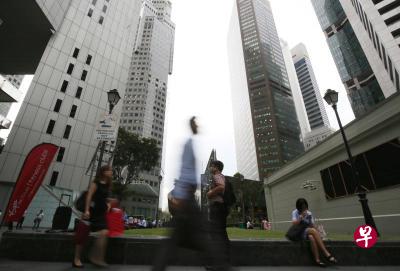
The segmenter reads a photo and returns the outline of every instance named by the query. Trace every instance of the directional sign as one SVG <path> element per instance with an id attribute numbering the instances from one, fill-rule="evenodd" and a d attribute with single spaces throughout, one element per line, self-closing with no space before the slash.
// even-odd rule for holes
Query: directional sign
<path id="1" fill-rule="evenodd" d="M 117 134 L 117 130 L 116 130 L 118 118 L 117 117 L 111 114 L 107 114 L 103 116 L 100 119 L 99 123 L 97 124 L 95 136 L 97 140 L 102 140 L 106 141 L 110 140 L 112 141 L 116 140 Z"/>

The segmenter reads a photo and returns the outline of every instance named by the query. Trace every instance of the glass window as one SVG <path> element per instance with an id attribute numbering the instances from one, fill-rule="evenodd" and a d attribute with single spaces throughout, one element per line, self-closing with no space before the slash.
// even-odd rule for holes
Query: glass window
<path id="1" fill-rule="evenodd" d="M 88 17 L 92 17 L 93 13 L 93 9 L 90 8 L 87 15 Z"/>
<path id="2" fill-rule="evenodd" d="M 70 63 L 68 69 L 67 70 L 67 74 L 71 75 L 73 71 L 74 67 L 74 65 Z"/>
<path id="3" fill-rule="evenodd" d="M 77 109 L 77 106 L 75 105 L 73 105 L 70 112 L 70 117 L 73 118 L 75 117 Z"/>
<path id="4" fill-rule="evenodd" d="M 104 18 L 103 16 L 100 16 L 99 20 L 99 24 L 103 24 Z"/>
<path id="5" fill-rule="evenodd" d="M 89 65 L 90 65 L 92 58 L 92 56 L 90 55 L 88 55 L 86 60 L 86 64 Z"/>
<path id="6" fill-rule="evenodd" d="M 80 99 L 82 92 L 83 88 L 82 90 L 82 87 L 78 87 L 76 93 L 75 97 L 79 99 Z"/>
<path id="7" fill-rule="evenodd" d="M 81 76 L 81 80 L 84 81 L 86 80 L 87 74 L 88 72 L 85 70 L 84 69 Z"/>
<path id="8" fill-rule="evenodd" d="M 59 172 L 55 171 L 53 171 L 50 183 L 50 186 L 55 186 L 58 178 Z"/>
<path id="9" fill-rule="evenodd" d="M 52 134 L 55 124 L 56 123 L 55 120 L 50 120 L 50 121 L 47 128 L 46 133 L 48 134 Z"/>
<path id="10" fill-rule="evenodd" d="M 60 147 L 58 153 L 56 160 L 58 162 L 62 162 L 65 151 L 65 148 L 64 147 Z"/>
<path id="11" fill-rule="evenodd" d="M 65 80 L 64 80 L 62 85 L 60 91 L 64 93 L 66 92 L 68 85 L 69 82 Z"/>
<path id="12" fill-rule="evenodd" d="M 63 136 L 64 139 L 68 139 L 70 134 L 71 130 L 72 127 L 69 125 L 67 125 Z"/>
<path id="13" fill-rule="evenodd" d="M 59 112 L 61 107 L 62 101 L 63 100 L 57 99 L 54 109 L 54 112 Z"/>
<path id="14" fill-rule="evenodd" d="M 76 58 L 78 57 L 79 53 L 80 50 L 77 48 L 75 48 L 73 53 L 73 57 Z"/>

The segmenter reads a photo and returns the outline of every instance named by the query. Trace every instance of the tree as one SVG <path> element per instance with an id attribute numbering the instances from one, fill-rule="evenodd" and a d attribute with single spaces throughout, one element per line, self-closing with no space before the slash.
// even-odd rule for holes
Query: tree
<path id="1" fill-rule="evenodd" d="M 151 171 L 157 164 L 160 157 L 160 149 L 157 145 L 157 141 L 150 138 L 145 138 L 129 132 L 122 128 L 120 128 L 118 132 L 118 137 L 116 146 L 114 152 L 113 166 L 117 176 L 116 181 L 113 185 L 113 193 L 121 200 L 122 200 L 129 196 L 128 185 L 139 179 L 139 174 L 144 171 Z M 125 182 L 121 177 L 121 171 L 127 165 L 128 175 Z"/>

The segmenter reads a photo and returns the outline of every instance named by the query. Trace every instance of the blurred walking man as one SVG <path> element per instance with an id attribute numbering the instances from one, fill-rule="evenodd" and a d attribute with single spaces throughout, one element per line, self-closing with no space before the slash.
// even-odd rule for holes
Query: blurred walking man
<path id="1" fill-rule="evenodd" d="M 193 143 L 192 137 L 185 142 L 182 158 L 182 164 L 179 178 L 175 182 L 174 188 L 168 196 L 170 213 L 174 216 L 172 222 L 174 228 L 171 237 L 162 244 L 160 252 L 154 261 L 153 271 L 158 271 L 165 270 L 169 259 L 174 253 L 178 247 L 183 247 L 197 250 L 203 252 L 207 252 L 207 235 L 202 225 L 200 209 L 195 199 L 195 193 L 197 189 L 196 158 L 195 157 Z M 194 116 L 190 120 L 190 125 L 193 135 L 198 134 L 198 127 Z"/>

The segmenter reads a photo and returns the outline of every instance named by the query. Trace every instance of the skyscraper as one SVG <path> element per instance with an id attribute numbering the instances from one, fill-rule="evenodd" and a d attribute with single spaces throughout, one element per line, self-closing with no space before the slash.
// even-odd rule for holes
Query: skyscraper
<path id="1" fill-rule="evenodd" d="M 299 44 L 291 50 L 294 64 L 296 71 L 302 95 L 305 106 L 307 112 L 308 120 L 311 130 L 324 126 L 329 126 L 329 122 L 318 85 L 315 76 L 308 53 L 304 44 Z"/>
<path id="2" fill-rule="evenodd" d="M 21 84 L 24 77 L 23 75 L 3 75 L 4 78 L 8 80 L 8 82 L 12 84 L 16 89 L 19 89 Z M 5 118 L 10 110 L 12 103 L 6 102 L 0 102 L 0 119 L 1 117 Z"/>
<path id="3" fill-rule="evenodd" d="M 293 98 L 300 127 L 303 141 L 307 133 L 311 131 L 310 125 L 308 119 L 306 110 L 299 82 L 293 60 L 291 52 L 289 46 L 287 42 L 281 39 L 281 43 L 283 55 L 287 71 L 291 89 L 292 90 Z"/>
<path id="4" fill-rule="evenodd" d="M 370 65 L 368 60 L 357 38 L 346 14 L 343 9 L 339 0 L 311 0 L 323 31 L 325 35 L 339 73 L 346 90 L 353 110 L 356 117 L 360 117 L 375 106 L 385 98 L 376 76 Z"/>
<path id="5" fill-rule="evenodd" d="M 258 176 L 261 181 L 303 152 L 303 147 L 300 141 L 300 131 L 281 47 L 269 1 L 263 0 L 236 0 L 228 38 L 229 56 L 231 69 L 232 87 L 233 111 L 239 110 L 234 114 L 235 136 L 239 172 L 247 178 L 254 178 L 246 174 L 255 174 L 251 166 L 258 165 Z M 255 142 L 255 148 L 248 151 L 243 151 L 247 146 Z M 244 62 L 245 75 L 241 74 L 243 67 L 237 67 Z M 251 119 L 251 127 L 245 124 L 246 119 Z M 237 119 L 237 114 L 245 114 Z M 234 42 L 241 42 L 241 47 Z"/>
<path id="6" fill-rule="evenodd" d="M 65 18 L 55 18 L 61 25 L 50 38 L 11 132 L 0 159 L 0 208 L 4 210 L 11 189 L 17 178 L 26 156 L 33 147 L 43 142 L 52 143 L 59 146 L 59 151 L 44 180 L 44 184 L 51 186 L 55 193 L 73 198 L 78 192 L 87 189 L 90 176 L 85 174 L 98 144 L 94 134 L 97 123 L 102 115 L 108 112 L 107 92 L 115 87 L 123 97 L 125 92 L 129 69 L 137 30 L 141 1 L 137 0 L 71 0 L 62 2 L 66 14 Z M 49 226 L 54 211 L 58 204 L 41 189 L 29 208 L 27 220 L 29 224 L 36 210 L 43 208 L 46 214 L 43 226 Z M 116 114 L 120 114 L 122 102 L 113 109 Z"/>
<path id="7" fill-rule="evenodd" d="M 400 15 L 400 1 L 382 0 L 351 0 L 353 1 L 340 0 L 341 4 L 366 56 L 386 98 L 400 90 L 400 80 L 399 76 L 400 70 Z"/>
<path id="8" fill-rule="evenodd" d="M 138 31 L 136 39 L 136 44 L 131 62 L 127 87 L 123 103 L 120 125 L 128 131 L 144 137 L 156 139 L 161 150 L 163 149 L 164 127 L 167 93 L 168 76 L 172 73 L 174 45 L 174 38 L 175 26 L 171 19 L 171 12 L 172 6 L 170 1 L 166 0 L 147 0 L 143 2 Z M 161 158 L 159 164 L 152 172 L 143 172 L 140 177 L 147 184 L 159 193 L 160 184 Z M 142 202 L 137 202 L 128 208 L 130 208 L 129 212 L 147 217 L 153 216 L 157 209 L 156 204 L 147 205 Z"/>

